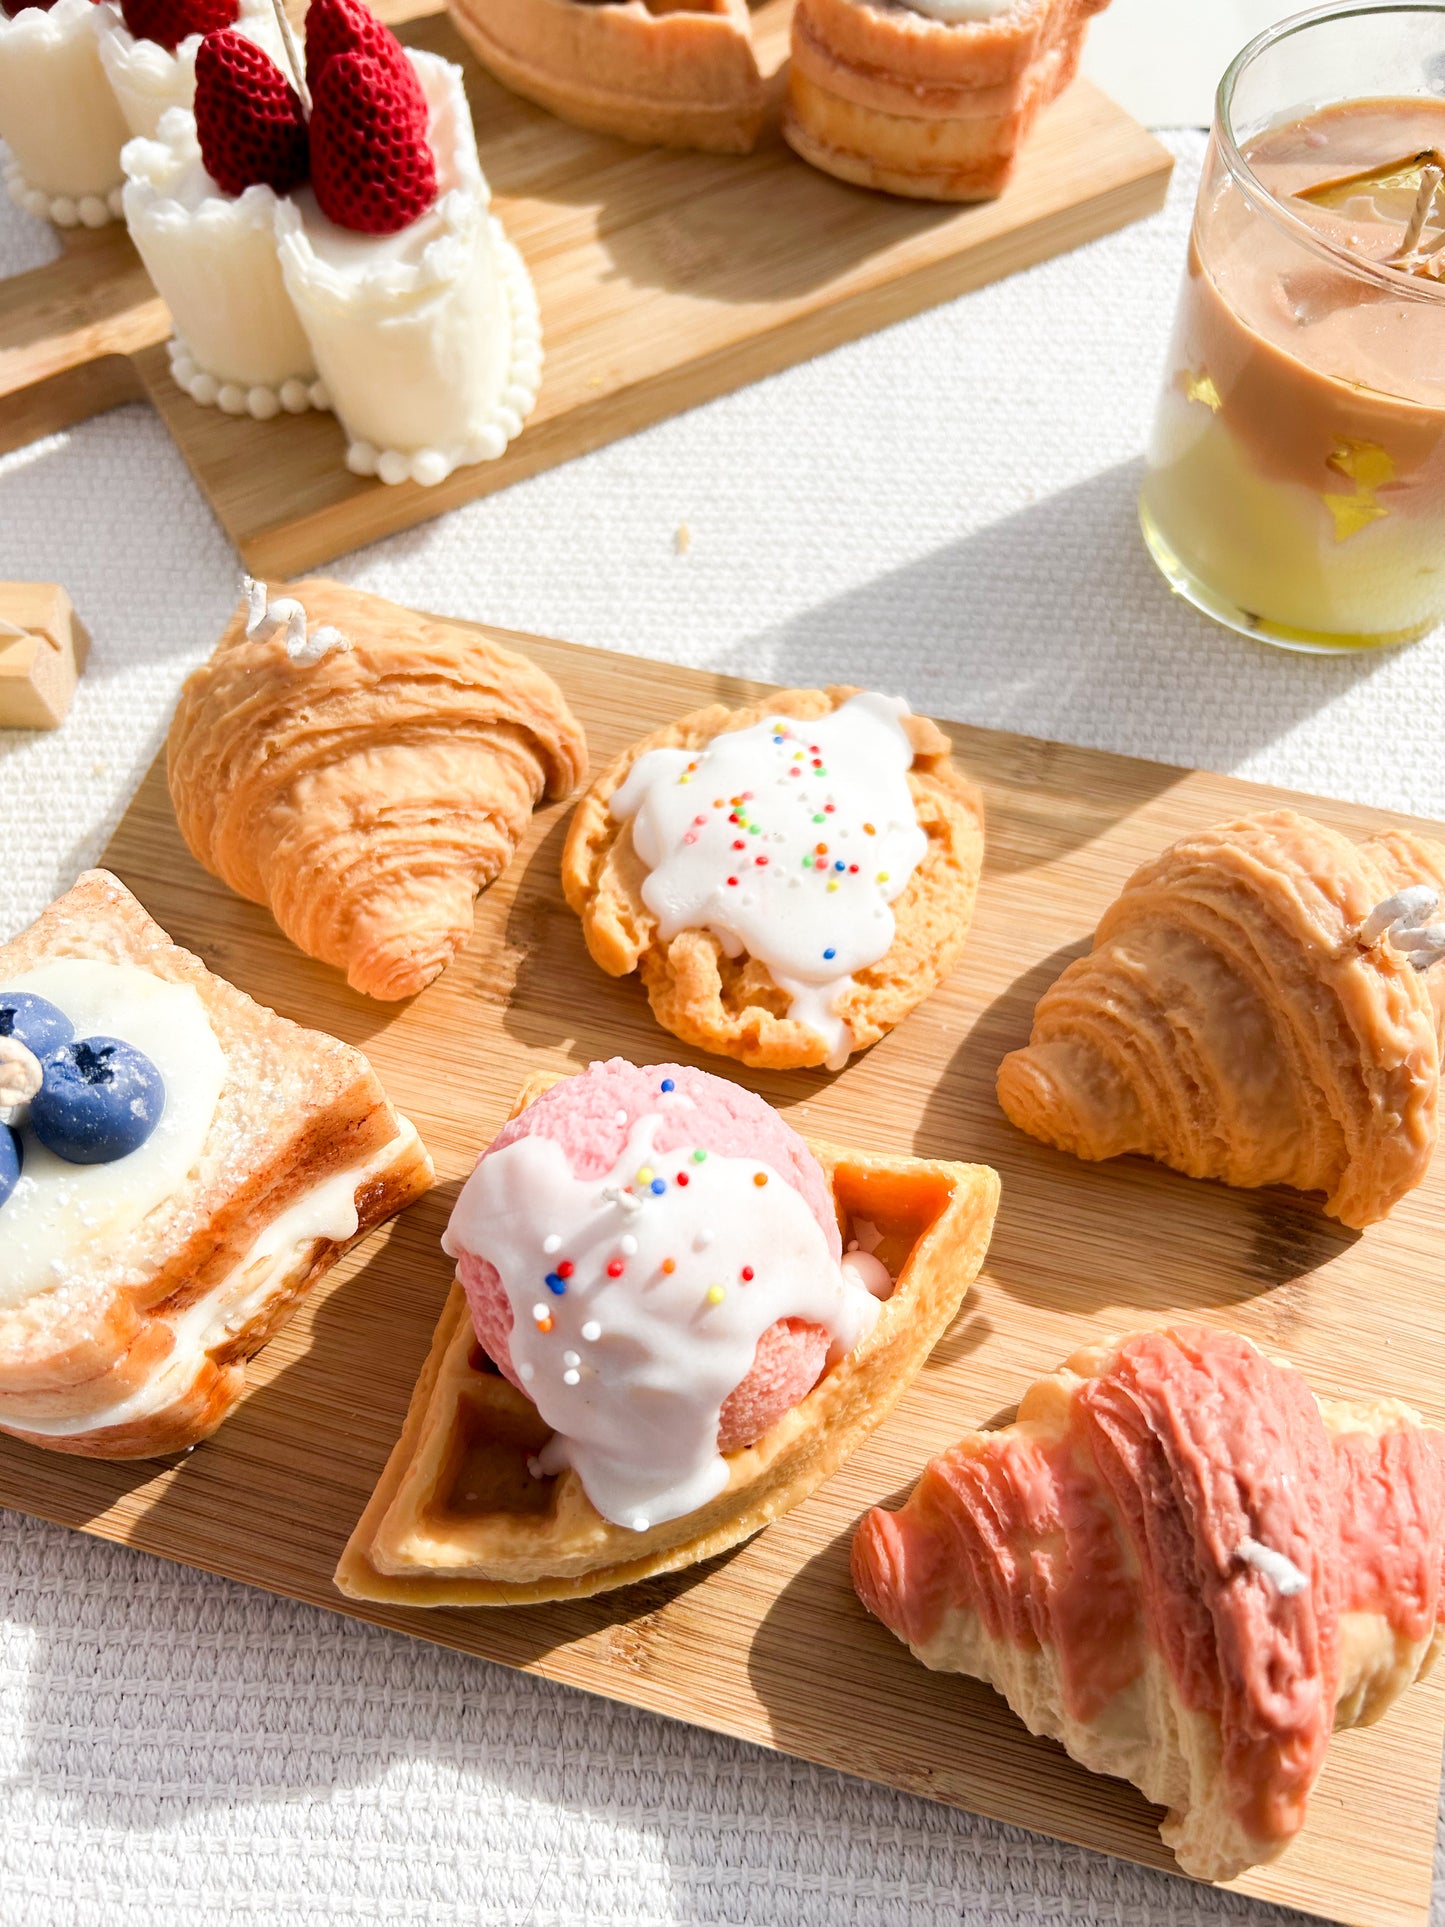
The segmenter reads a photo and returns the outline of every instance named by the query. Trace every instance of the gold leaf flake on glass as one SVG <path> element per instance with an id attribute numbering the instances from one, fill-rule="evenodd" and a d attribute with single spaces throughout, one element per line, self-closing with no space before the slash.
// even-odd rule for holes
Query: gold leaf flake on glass
<path id="1" fill-rule="evenodd" d="M 1212 377 L 1204 369 L 1197 372 L 1186 370 L 1183 374 L 1184 394 L 1190 403 L 1203 403 L 1213 412 L 1218 413 L 1222 407 L 1222 398 Z"/>
<path id="2" fill-rule="evenodd" d="M 1351 438 L 1341 438 L 1328 460 L 1329 467 L 1356 485 L 1353 493 L 1325 492 L 1321 498 L 1333 518 L 1335 541 L 1343 542 L 1373 522 L 1389 515 L 1389 508 L 1378 500 L 1377 491 L 1395 477 L 1395 462 L 1380 444 Z"/>

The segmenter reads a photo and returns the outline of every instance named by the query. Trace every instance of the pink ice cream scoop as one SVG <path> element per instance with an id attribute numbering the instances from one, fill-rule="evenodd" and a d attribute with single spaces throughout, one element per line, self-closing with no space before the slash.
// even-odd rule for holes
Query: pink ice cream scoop
<path id="1" fill-rule="evenodd" d="M 843 1249 L 828 1179 L 800 1136 L 760 1097 L 713 1075 L 678 1065 L 639 1066 L 614 1058 L 553 1086 L 505 1126 L 482 1157 L 483 1161 L 523 1137 L 541 1135 L 560 1144 L 576 1177 L 604 1179 L 620 1158 L 639 1118 L 658 1117 L 652 1141 L 656 1155 L 697 1147 L 721 1156 L 748 1158 L 765 1165 L 801 1195 L 824 1233 L 830 1255 L 837 1261 Z M 722 1404 L 717 1449 L 726 1454 L 756 1441 L 807 1395 L 822 1374 L 832 1340 L 824 1325 L 783 1317 L 761 1334 L 750 1370 Z M 496 1269 L 483 1252 L 458 1251 L 458 1272 L 479 1342 L 509 1381 L 526 1394 L 511 1357 L 512 1306 Z"/>

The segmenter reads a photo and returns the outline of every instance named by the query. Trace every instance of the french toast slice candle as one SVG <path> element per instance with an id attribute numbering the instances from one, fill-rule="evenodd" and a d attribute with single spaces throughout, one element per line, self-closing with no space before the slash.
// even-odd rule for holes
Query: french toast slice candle
<path id="1" fill-rule="evenodd" d="M 1150 548 L 1173 586 L 1219 620 L 1281 644 L 1316 649 L 1363 647 L 1414 639 L 1445 615 L 1445 102 L 1427 90 L 1430 65 L 1445 55 L 1445 15 L 1401 6 L 1364 19 L 1326 9 L 1253 43 L 1227 75 L 1202 182 L 1181 300 L 1141 498 L 1141 519 Z M 1312 101 L 1306 112 L 1291 104 L 1306 91 Z"/>

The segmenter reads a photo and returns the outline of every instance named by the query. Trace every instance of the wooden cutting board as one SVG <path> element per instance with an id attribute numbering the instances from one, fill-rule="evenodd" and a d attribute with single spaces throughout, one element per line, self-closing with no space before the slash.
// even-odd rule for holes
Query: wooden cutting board
<path id="1" fill-rule="evenodd" d="M 165 346 L 170 320 L 122 229 L 67 235 L 58 262 L 0 282 L 0 452 L 126 400 L 150 397 L 222 526 L 253 573 L 270 579 L 306 569 L 1140 218 L 1162 205 L 1172 161 L 1166 149 L 1088 83 L 1079 82 L 1041 118 L 1015 181 L 998 201 L 958 209 L 904 201 L 839 184 L 796 159 L 772 124 L 755 154 L 736 158 L 639 148 L 574 128 L 507 92 L 482 70 L 433 0 L 394 0 L 377 8 L 409 40 L 463 65 L 483 165 L 507 229 L 522 251 L 539 291 L 547 359 L 539 405 L 522 435 L 498 461 L 463 467 L 437 488 L 391 487 L 347 473 L 341 430 L 328 414 L 257 423 L 196 405 L 172 383 Z M 767 0 L 754 17 L 760 61 L 775 79 L 786 57 L 791 0 Z"/>
<path id="2" fill-rule="evenodd" d="M 436 1155 L 441 1181 L 431 1196 L 349 1258 L 257 1362 L 252 1394 L 216 1437 L 178 1464 L 92 1464 L 0 1439 L 0 1502 L 181 1561 L 934 1798 L 1160 1867 L 1174 1866 L 1155 1833 L 1157 1816 L 1131 1788 L 1084 1773 L 976 1682 L 929 1674 L 857 1604 L 846 1577 L 850 1530 L 868 1504 L 901 1498 L 929 1455 L 1013 1405 L 1024 1386 L 1088 1339 L 1180 1314 L 1218 1318 L 1295 1360 L 1321 1394 L 1395 1393 L 1445 1422 L 1445 1334 L 1435 1270 L 1445 1237 L 1445 1164 L 1382 1225 L 1356 1236 L 1293 1195 L 1232 1192 L 1135 1161 L 1091 1168 L 1035 1144 L 1009 1127 L 991 1096 L 999 1057 L 1026 1038 L 1033 1006 L 1135 864 L 1187 829 L 1282 799 L 1281 791 L 975 728 L 952 727 L 959 758 L 986 790 L 989 848 L 976 925 L 953 979 L 843 1074 L 755 1074 L 686 1052 L 655 1026 L 637 982 L 607 980 L 590 962 L 557 883 L 567 806 L 542 811 L 513 867 L 480 902 L 476 938 L 437 983 L 405 1009 L 366 1003 L 198 868 L 180 842 L 159 764 L 147 777 L 106 858 L 166 928 L 254 997 L 363 1046 Z M 344 1601 L 330 1583 L 335 1562 L 395 1439 L 451 1275 L 437 1242 L 461 1182 L 529 1073 L 572 1070 L 614 1053 L 645 1062 L 680 1055 L 756 1087 L 804 1131 L 841 1142 L 990 1162 L 1003 1174 L 1003 1199 L 985 1275 L 919 1378 L 881 1430 L 821 1491 L 770 1531 L 710 1566 L 590 1601 L 499 1612 L 375 1610 Z M 1376 1728 L 1340 1735 L 1314 1795 L 1310 1826 L 1281 1861 L 1238 1882 L 1242 1890 L 1365 1927 L 1422 1927 L 1428 1911 L 1445 1700 L 1439 1681 L 1413 1688 Z M 763 685 L 491 630 L 555 674 L 584 722 L 597 766 L 640 733 L 705 702 L 753 700 Z M 1307 808 L 1354 834 L 1402 818 L 1310 799 Z"/>

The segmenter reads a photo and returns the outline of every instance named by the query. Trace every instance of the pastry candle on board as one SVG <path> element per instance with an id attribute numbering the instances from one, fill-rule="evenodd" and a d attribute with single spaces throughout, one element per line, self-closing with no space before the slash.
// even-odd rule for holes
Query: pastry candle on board
<path id="1" fill-rule="evenodd" d="M 1428 96 L 1423 46 L 1419 96 L 1404 91 L 1415 76 L 1366 50 L 1358 77 L 1345 66 L 1344 19 L 1317 19 L 1259 57 L 1265 67 L 1275 51 L 1301 64 L 1316 56 L 1304 44 L 1316 30 L 1349 91 L 1395 76 L 1396 90 L 1333 100 L 1314 73 L 1280 75 L 1289 100 L 1325 101 L 1305 112 L 1266 101 L 1246 55 L 1211 141 L 1141 502 L 1146 539 L 1174 587 L 1232 626 L 1298 647 L 1356 647 L 1411 639 L 1431 628 L 1445 610 L 1445 229 L 1445 192 L 1432 196 L 1431 158 L 1445 152 L 1445 100 Z M 1442 19 L 1433 18 L 1433 52 L 1445 51 Z"/>
<path id="2" fill-rule="evenodd" d="M 686 928 L 707 927 L 734 958 L 745 950 L 766 965 L 774 981 L 792 999 L 791 1014 L 825 1037 L 828 1069 L 842 1069 L 852 1047 L 851 1033 L 836 1012 L 837 999 L 855 973 L 885 956 L 896 931 L 890 904 L 903 890 L 928 849 L 906 781 L 914 753 L 900 720 L 908 708 L 896 699 L 865 691 L 830 715 L 804 723 L 781 716 L 720 735 L 699 751 L 660 747 L 641 756 L 610 801 L 612 816 L 630 822 L 634 848 L 649 872 L 641 892 L 665 939 Z"/>

